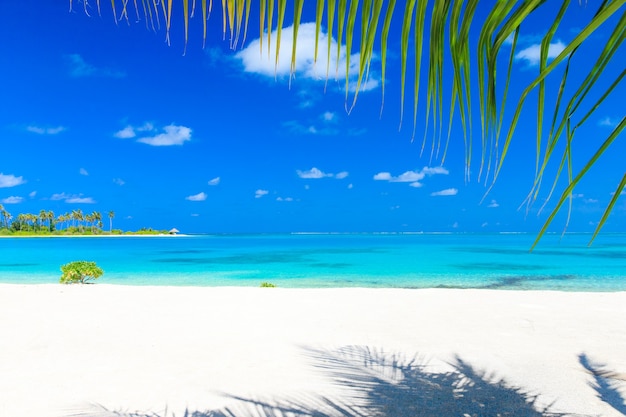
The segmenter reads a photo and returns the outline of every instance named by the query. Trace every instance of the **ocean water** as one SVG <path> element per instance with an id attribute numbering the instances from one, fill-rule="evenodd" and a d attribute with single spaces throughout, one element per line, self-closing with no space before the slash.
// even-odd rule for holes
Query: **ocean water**
<path id="1" fill-rule="evenodd" d="M 281 235 L 211 235 L 168 237 L 72 238 L 0 238 L 0 283 L 57 283 L 60 276 L 60 265 L 75 260 L 96 261 L 106 272 L 98 282 L 127 285 L 224 286 L 259 286 L 262 281 L 269 281 L 281 287 L 319 288 L 326 287 L 481 288 L 521 290 L 538 289 L 576 291 L 626 291 L 626 234 L 605 234 L 599 236 L 592 247 L 587 247 L 589 234 L 547 235 L 533 252 L 528 252 L 535 237 L 530 234 L 285 234 Z"/>

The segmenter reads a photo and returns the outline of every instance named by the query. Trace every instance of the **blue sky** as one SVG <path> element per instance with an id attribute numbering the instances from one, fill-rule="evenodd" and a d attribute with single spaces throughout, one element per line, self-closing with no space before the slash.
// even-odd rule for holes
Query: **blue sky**
<path id="1" fill-rule="evenodd" d="M 415 138 L 412 142 L 412 97 L 408 94 L 403 127 L 398 129 L 400 120 L 398 19 L 390 37 L 385 99 L 382 117 L 380 61 L 376 60 L 352 113 L 346 114 L 344 81 L 326 80 L 325 55 L 313 66 L 312 23 L 301 27 L 297 74 L 289 83 L 289 62 L 284 58 L 277 67 L 259 54 L 257 22 L 252 18 L 247 43 L 233 52 L 222 38 L 220 9 L 211 17 L 206 48 L 202 48 L 202 23 L 194 17 L 185 54 L 182 19 L 174 20 L 169 47 L 165 42 L 165 32 L 146 29 L 145 20 L 114 23 L 110 9 L 86 16 L 79 1 L 69 13 L 68 2 L 3 2 L 0 9 L 6 21 L 0 26 L 1 86 L 0 139 L 0 202 L 12 214 L 53 210 L 57 215 L 73 210 L 115 212 L 114 227 L 133 230 L 141 227 L 176 228 L 189 233 L 237 232 L 494 231 L 538 231 L 556 200 L 547 203 L 545 212 L 538 214 L 551 184 L 545 185 L 537 203 L 528 211 L 520 208 L 533 183 L 535 164 L 536 98 L 529 99 L 503 172 L 487 196 L 484 178 L 478 182 L 479 153 L 475 153 L 469 182 L 465 180 L 464 145 L 458 117 L 455 121 L 446 161 L 430 157 L 430 133 L 421 157 L 426 97 L 422 97 Z M 592 231 L 626 169 L 624 140 L 619 140 L 575 191 L 570 231 Z M 624 114 L 622 85 L 577 133 L 574 163 L 579 170 Z M 537 72 L 538 42 L 554 15 L 547 12 L 525 26 L 517 49 L 510 95 L 516 97 Z M 573 38 L 594 11 L 573 3 L 555 39 L 552 54 Z M 608 231 L 626 231 L 626 198 L 621 199 L 604 229 Z M 584 56 L 596 57 L 609 32 L 596 33 Z M 608 72 L 614 75 L 625 68 L 626 54 L 620 54 Z M 572 71 L 572 86 L 580 81 L 585 60 L 578 60 Z M 291 52 L 290 28 L 284 29 L 281 50 Z M 303 22 L 314 22 L 312 4 L 306 4 Z M 552 230 L 562 231 L 565 212 L 557 220 Z M 479 139 L 479 119 L 474 120 L 474 138 Z"/>

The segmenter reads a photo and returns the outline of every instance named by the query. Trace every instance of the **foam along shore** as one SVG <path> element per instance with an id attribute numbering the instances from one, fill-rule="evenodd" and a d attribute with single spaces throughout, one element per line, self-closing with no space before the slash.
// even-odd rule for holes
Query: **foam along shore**
<path id="1" fill-rule="evenodd" d="M 622 416 L 626 407 L 626 293 L 583 293 L 483 290 L 322 289 L 148 287 L 97 285 L 3 285 L 0 289 L 0 416 L 174 416 L 191 415 L 214 416 L 371 416 L 553 415 L 541 411 L 582 415 Z"/>

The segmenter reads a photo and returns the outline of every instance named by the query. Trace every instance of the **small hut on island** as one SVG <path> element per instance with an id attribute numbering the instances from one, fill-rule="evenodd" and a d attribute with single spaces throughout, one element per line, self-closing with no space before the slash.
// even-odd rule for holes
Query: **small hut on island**
<path id="1" fill-rule="evenodd" d="M 173 228 L 167 233 L 170 235 L 175 235 L 181 232 L 178 229 L 174 228 Z"/>

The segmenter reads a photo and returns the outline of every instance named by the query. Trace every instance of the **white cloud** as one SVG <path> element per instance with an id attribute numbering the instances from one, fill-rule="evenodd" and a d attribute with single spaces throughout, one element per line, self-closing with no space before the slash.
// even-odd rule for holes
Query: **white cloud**
<path id="1" fill-rule="evenodd" d="M 369 78 L 362 81 L 360 86 L 359 89 L 360 92 L 364 92 L 369 91 L 375 89 L 380 85 L 380 81 L 376 78 Z M 356 91 L 357 83 L 356 81 L 350 81 L 349 84 L 348 89 L 351 93 Z"/>
<path id="2" fill-rule="evenodd" d="M 270 77 L 288 77 L 291 72 L 291 57 L 293 42 L 293 25 L 282 29 L 281 42 L 278 63 L 276 63 L 276 31 L 272 31 L 270 50 L 268 56 L 267 43 L 267 38 L 263 37 L 263 50 L 260 54 L 260 40 L 256 39 L 234 56 L 242 62 L 245 72 L 254 73 Z M 296 58 L 295 62 L 297 78 L 325 81 L 328 58 L 327 50 L 328 40 L 327 34 L 320 32 L 317 62 L 315 62 L 315 23 L 304 23 L 299 26 L 296 47 Z M 337 65 L 336 56 L 337 44 L 335 40 L 331 38 L 330 70 L 328 78 L 335 78 Z M 359 53 L 351 54 L 348 73 L 354 81 L 358 73 Z M 376 74 L 370 73 L 370 78 L 363 81 L 360 90 L 367 91 L 378 87 L 379 81 Z M 343 48 L 339 60 L 339 85 L 343 86 L 345 75 L 346 61 L 345 48 Z"/>
<path id="3" fill-rule="evenodd" d="M 425 167 L 420 171 L 423 173 L 430 176 L 430 175 L 434 175 L 438 174 L 447 175 L 449 174 L 449 172 L 446 168 L 439 166 L 435 167 Z"/>
<path id="4" fill-rule="evenodd" d="M 353 189 L 353 184 L 351 183 L 349 184 L 348 184 L 347 188 L 349 189 Z"/>
<path id="5" fill-rule="evenodd" d="M 34 198 L 35 197 L 37 193 L 36 191 L 31 191 L 33 192 L 29 193 L 29 197 L 32 198 Z"/>
<path id="6" fill-rule="evenodd" d="M 534 44 L 522 50 L 515 55 L 515 60 L 525 60 L 529 66 L 535 66 L 539 65 L 540 60 L 541 48 L 541 44 Z M 564 50 L 566 45 L 561 42 L 560 40 L 555 43 L 551 43 L 548 50 L 548 59 L 554 59 Z"/>
<path id="7" fill-rule="evenodd" d="M 433 196 L 453 196 L 458 194 L 458 189 L 454 188 L 448 188 L 450 189 L 445 189 L 440 191 L 434 192 L 429 195 Z"/>
<path id="8" fill-rule="evenodd" d="M 296 170 L 297 174 L 300 178 L 307 179 L 318 179 L 326 177 L 331 177 L 334 175 L 332 174 L 327 174 L 315 167 L 314 167 L 309 170 L 306 171 Z"/>
<path id="9" fill-rule="evenodd" d="M 621 192 L 620 195 L 626 195 L 626 190 L 625 190 Z M 615 195 L 615 192 L 611 192 L 610 195 L 613 196 Z"/>
<path id="10" fill-rule="evenodd" d="M 208 180 L 208 185 L 213 186 L 215 186 L 219 184 L 221 180 L 220 177 L 215 177 L 217 178 L 214 178 L 209 181 Z"/>
<path id="11" fill-rule="evenodd" d="M 66 128 L 62 126 L 52 127 L 42 127 L 36 126 L 30 125 L 32 126 L 27 126 L 26 129 L 28 132 L 35 133 L 41 135 L 55 135 L 60 133 L 66 130 Z"/>
<path id="12" fill-rule="evenodd" d="M 393 178 L 389 172 L 381 172 L 379 173 L 374 175 L 373 179 L 376 180 L 387 181 L 391 181 L 392 177 Z"/>
<path id="13" fill-rule="evenodd" d="M 55 201 L 64 200 L 70 197 L 70 196 L 65 193 L 54 193 L 49 199 Z"/>
<path id="14" fill-rule="evenodd" d="M 89 174 L 87 170 L 83 168 L 79 168 L 81 169 L 79 171 L 80 175 L 84 176 L 88 176 Z"/>
<path id="15" fill-rule="evenodd" d="M 452 228 L 456 228 L 455 229 L 459 227 L 459 223 L 458 222 L 454 222 L 452 225 Z"/>
<path id="16" fill-rule="evenodd" d="M 491 208 L 495 208 L 499 207 L 499 202 L 498 204 L 496 200 L 491 200 L 490 204 L 486 207 Z"/>
<path id="17" fill-rule="evenodd" d="M 279 197 L 278 197 L 277 196 L 276 201 L 283 202 L 292 202 L 295 200 L 291 197 L 287 197 L 285 198 Z"/>
<path id="18" fill-rule="evenodd" d="M 296 170 L 298 176 L 303 179 L 308 179 L 335 178 L 340 180 L 349 177 L 349 172 L 345 171 L 342 171 L 336 174 L 332 173 L 326 173 L 315 167 L 314 167 L 309 170 L 304 171 Z"/>
<path id="19" fill-rule="evenodd" d="M 207 198 L 208 197 L 206 193 L 202 192 L 199 193 L 195 195 L 191 195 L 184 198 L 187 200 L 197 202 L 201 201 L 205 201 Z"/>
<path id="20" fill-rule="evenodd" d="M 326 111 L 328 112 L 323 113 L 321 117 L 324 122 L 335 122 L 337 121 L 337 117 L 336 113 Z"/>
<path id="21" fill-rule="evenodd" d="M 177 126 L 172 124 L 164 127 L 163 130 L 166 132 L 149 137 L 142 137 L 136 141 L 153 146 L 164 146 L 181 145 L 185 142 L 191 140 L 191 129 L 184 126 Z"/>
<path id="22" fill-rule="evenodd" d="M 91 197 L 82 197 L 82 194 L 75 195 L 71 195 L 64 193 L 56 193 L 51 196 L 49 200 L 58 201 L 65 200 L 66 203 L 83 204 L 93 204 L 97 202 Z"/>
<path id="23" fill-rule="evenodd" d="M 193 213 L 192 212 L 191 217 L 199 217 L 200 215 L 196 213 Z"/>
<path id="24" fill-rule="evenodd" d="M 98 77 L 121 78 L 126 76 L 125 72 L 109 68 L 99 68 L 88 63 L 78 54 L 70 54 L 65 57 L 69 67 L 70 75 L 77 78 L 86 77 Z"/>
<path id="25" fill-rule="evenodd" d="M 17 177 L 13 175 L 9 174 L 10 175 L 5 175 L 2 173 L 0 173 L 0 188 L 8 188 L 20 185 L 25 183 L 26 182 L 23 178 L 22 176 Z"/>
<path id="26" fill-rule="evenodd" d="M 132 126 L 128 126 L 123 129 L 115 133 L 114 136 L 121 139 L 125 139 L 134 138 L 136 135 L 135 130 Z"/>
<path id="27" fill-rule="evenodd" d="M 589 204 L 598 203 L 599 200 L 597 199 L 589 198 L 587 199 L 583 199 L 584 203 Z"/>
<path id="28" fill-rule="evenodd" d="M 171 124 L 160 129 L 156 128 L 153 124 L 146 122 L 144 125 L 136 127 L 130 125 L 115 133 L 114 136 L 121 139 L 127 139 L 139 137 L 137 142 L 153 146 L 167 146 L 182 145 L 187 141 L 191 140 L 191 136 L 192 130 L 185 126 Z"/>
<path id="29" fill-rule="evenodd" d="M 408 171 L 390 180 L 392 182 L 409 182 L 413 183 L 418 181 L 422 179 L 427 175 L 425 173 L 412 171 Z"/>
<path id="30" fill-rule="evenodd" d="M 255 198 L 260 198 L 268 194 L 269 192 L 269 191 L 261 189 L 259 189 L 255 191 Z"/>
<path id="31" fill-rule="evenodd" d="M 603 127 L 616 128 L 619 123 L 620 122 L 616 119 L 611 118 L 609 117 L 605 117 L 598 122 L 598 125 Z"/>
<path id="32" fill-rule="evenodd" d="M 79 204 L 94 204 L 97 202 L 92 198 L 90 197 L 72 196 L 65 200 L 66 203 Z"/>
<path id="33" fill-rule="evenodd" d="M 483 228 L 488 226 L 489 223 L 488 222 L 484 222 L 481 224 L 481 228 L 482 226 Z"/>
<path id="34" fill-rule="evenodd" d="M 438 175 L 445 175 L 449 174 L 449 171 L 443 167 L 424 167 L 418 171 L 407 171 L 397 176 L 393 176 L 390 172 L 381 172 L 374 175 L 373 179 L 378 181 L 399 182 L 408 182 L 411 187 L 419 188 L 423 185 L 420 181 L 427 176 Z"/>
<path id="35" fill-rule="evenodd" d="M 121 186 L 125 185 L 125 181 L 120 178 L 115 178 L 113 179 L 113 183 L 115 183 L 117 185 Z"/>
<path id="36" fill-rule="evenodd" d="M 0 200 L 3 204 L 18 204 L 24 201 L 23 197 L 15 196 L 11 196 Z"/>

